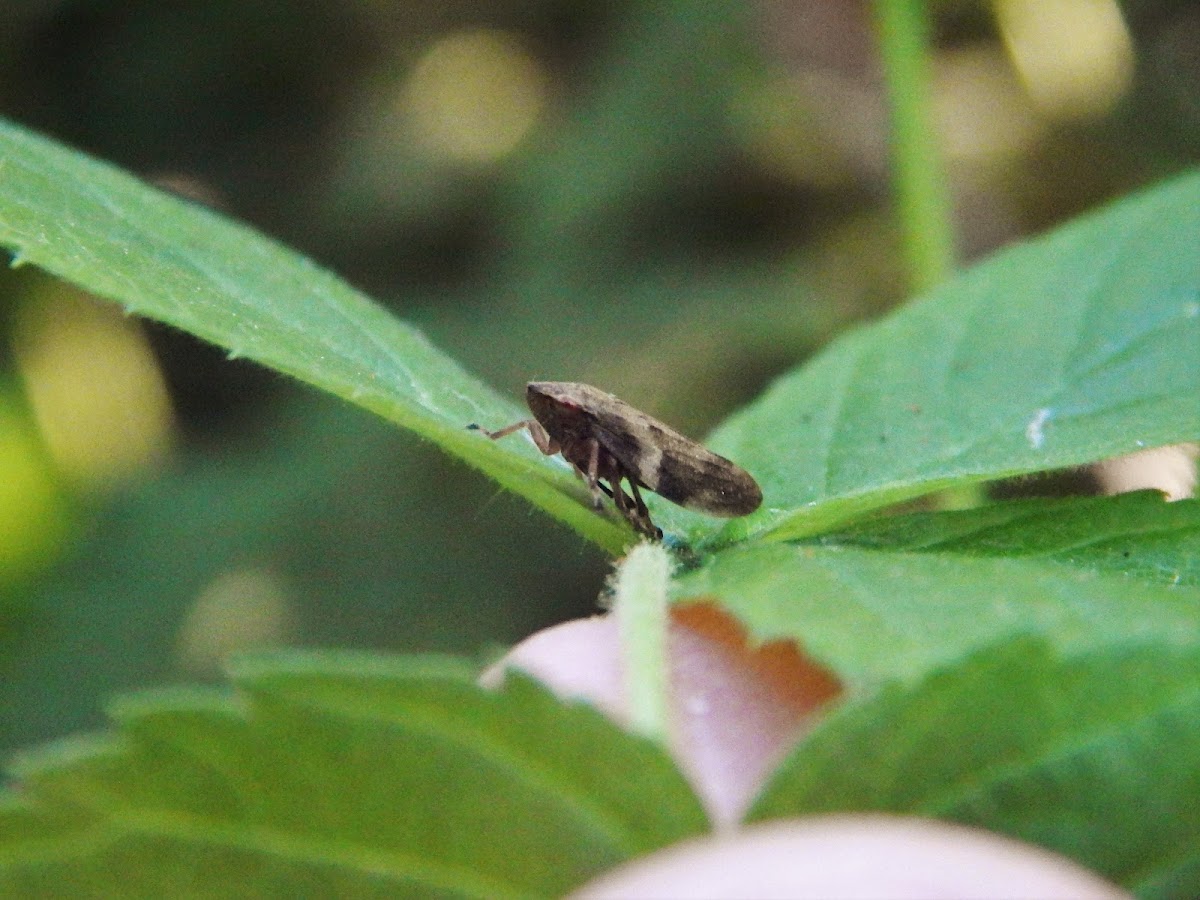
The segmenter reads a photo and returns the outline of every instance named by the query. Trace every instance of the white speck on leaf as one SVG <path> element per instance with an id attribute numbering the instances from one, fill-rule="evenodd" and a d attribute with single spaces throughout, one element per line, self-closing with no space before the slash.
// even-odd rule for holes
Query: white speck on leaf
<path id="1" fill-rule="evenodd" d="M 1048 408 L 1040 408 L 1026 425 L 1025 436 L 1032 448 L 1041 449 L 1045 441 L 1044 427 L 1052 415 L 1052 410 Z"/>

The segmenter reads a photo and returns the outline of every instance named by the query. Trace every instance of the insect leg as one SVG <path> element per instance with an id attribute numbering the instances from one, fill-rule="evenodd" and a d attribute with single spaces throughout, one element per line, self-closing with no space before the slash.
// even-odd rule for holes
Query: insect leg
<path id="1" fill-rule="evenodd" d="M 630 501 L 621 488 L 620 481 L 621 476 L 619 474 L 615 479 L 611 479 L 612 487 L 612 491 L 611 495 L 617 508 L 623 516 L 632 521 L 631 515 L 632 511 L 629 505 Z"/>
<path id="2" fill-rule="evenodd" d="M 600 448 L 598 440 L 592 439 L 590 443 L 587 472 L 586 473 L 587 482 L 592 494 L 593 507 L 598 510 L 602 508 L 601 489 L 599 483 L 599 460 Z M 614 484 L 614 500 L 620 488 Z"/>
<path id="3" fill-rule="evenodd" d="M 557 441 L 550 437 L 542 425 L 535 419 L 525 419 L 495 431 L 490 431 L 475 424 L 469 425 L 467 429 L 480 431 L 492 440 L 497 440 L 523 429 L 527 429 L 536 446 L 544 455 L 553 455 L 561 451 Z"/>
<path id="4" fill-rule="evenodd" d="M 654 525 L 640 496 L 635 481 L 619 468 L 615 476 L 609 478 L 613 488 L 611 494 L 618 510 L 636 531 L 654 539 L 660 539 L 662 535 L 661 530 Z M 626 496 L 620 484 L 622 478 L 628 481 L 633 497 Z"/>
<path id="5" fill-rule="evenodd" d="M 649 515 L 648 510 L 641 496 L 636 481 L 627 477 L 632 496 L 635 502 L 638 514 L 645 517 L 649 522 Z"/>
<path id="6" fill-rule="evenodd" d="M 480 431 L 489 438 L 493 440 L 499 439 L 520 430 L 524 428 L 528 428 L 535 420 L 532 419 L 522 420 L 495 431 L 489 431 L 476 424 L 467 425 L 468 430 L 476 430 Z"/>
<path id="7" fill-rule="evenodd" d="M 654 525 L 650 517 L 649 512 L 640 494 L 636 481 L 626 476 L 634 502 L 636 506 L 637 521 L 630 520 L 638 530 L 651 537 L 657 539 L 662 539 L 662 531 Z"/>

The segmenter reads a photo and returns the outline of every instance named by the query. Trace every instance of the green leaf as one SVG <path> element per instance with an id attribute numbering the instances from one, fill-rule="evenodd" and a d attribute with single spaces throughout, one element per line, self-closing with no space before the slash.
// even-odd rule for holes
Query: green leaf
<path id="1" fill-rule="evenodd" d="M 778 769 L 751 811 L 751 818 L 805 815 L 828 811 L 885 810 L 971 822 L 1062 852 L 1127 885 L 1171 896 L 1194 896 L 1200 882 L 1200 815 L 1194 807 L 1200 776 L 1200 586 L 1129 576 L 1112 564 L 1111 554 L 1126 541 L 1145 565 L 1156 559 L 1182 560 L 1194 532 L 1195 509 L 1139 494 L 1122 498 L 1010 504 L 958 514 L 900 518 L 838 536 L 877 547 L 766 544 L 723 551 L 676 582 L 676 601 L 714 597 L 760 642 L 789 639 L 845 683 L 841 701 Z M 989 523 L 997 528 L 997 545 L 1025 556 L 989 556 Z M 1098 545 L 1088 544 L 1087 512 L 1094 514 Z M 1153 551 L 1138 544 L 1144 534 L 1161 542 Z M 1055 507 L 1065 527 L 1052 541 Z M 1070 559 L 1072 541 L 1080 541 L 1081 560 Z M 900 550 L 906 540 L 920 551 Z"/>
<path id="2" fill-rule="evenodd" d="M 714 598 L 743 624 L 756 642 L 789 639 L 844 682 L 842 700 L 781 766 L 754 806 L 752 819 L 833 811 L 886 810 L 962 820 L 1059 850 L 1139 891 L 1165 896 L 1194 897 L 1200 881 L 1200 677 L 1200 586 L 1130 577 L 1105 557 L 1103 546 L 1131 545 L 1142 559 L 1182 560 L 1194 532 L 1195 509 L 1144 495 L 1099 500 L 1006 504 L 982 510 L 877 523 L 837 537 L 877 547 L 770 544 L 726 549 L 676 581 L 676 602 Z M 1015 557 L 986 555 L 988 524 L 997 526 L 1001 546 L 1026 553 Z M 1055 542 L 1050 510 L 1057 506 L 1065 529 Z M 1142 534 L 1162 537 L 1157 549 L 1138 546 Z M 1089 506 L 1100 544 L 1087 543 Z M 1083 561 L 1069 559 L 1071 541 L 1081 542 Z M 920 551 L 898 549 L 907 540 Z M 1031 555 L 1040 541 L 1045 555 Z"/>
<path id="3" fill-rule="evenodd" d="M 844 336 L 804 367 L 786 376 L 714 434 L 709 445 L 754 473 L 764 488 L 765 506 L 753 516 L 731 523 L 722 540 L 763 532 L 776 540 L 820 532 L 870 510 L 944 487 L 1081 464 L 1135 450 L 1200 438 L 1200 191 L 1200 173 L 1192 173 L 1079 220 L 1037 240 L 1003 252 L 875 324 Z"/>
<path id="4" fill-rule="evenodd" d="M 31 263 L 139 314 L 175 326 L 228 349 L 230 356 L 255 360 L 359 405 L 425 437 L 571 525 L 585 537 L 615 552 L 634 540 L 633 532 L 613 520 L 594 515 L 585 492 L 564 464 L 544 458 L 521 437 L 496 444 L 465 428 L 472 422 L 496 428 L 528 415 L 528 411 L 497 395 L 413 329 L 327 271 L 264 236 L 207 209 L 154 189 L 125 173 L 0 120 L 0 244 L 14 249 L 16 263 Z"/>
<path id="5" fill-rule="evenodd" d="M 45 895 L 264 896 L 307 895 L 512 897 L 558 895 L 615 863 L 705 830 L 703 810 L 670 760 L 649 742 L 625 734 L 588 706 L 562 704 L 530 679 L 511 675 L 499 693 L 478 688 L 467 666 L 441 658 L 393 659 L 364 655 L 294 653 L 248 660 L 234 667 L 236 698 L 195 691 L 158 692 L 122 700 L 112 711 L 121 728 L 114 737 L 73 742 L 29 755 L 15 770 L 20 789 L 0 806 L 0 891 L 9 896 Z"/>
<path id="6" fill-rule="evenodd" d="M 1191 499 L 1167 504 L 1157 492 L 1143 491 L 1111 497 L 1024 500 L 999 503 L 968 510 L 910 514 L 878 518 L 821 538 L 821 544 L 858 546 L 878 550 L 904 551 L 986 557 L 1039 557 L 1079 569 L 1120 574 L 1142 581 L 1200 587 L 1200 502 Z"/>
<path id="7" fill-rule="evenodd" d="M 779 538 L 818 531 L 874 508 L 963 480 L 977 480 L 1080 463 L 1123 451 L 1200 436 L 1200 353 L 1200 252 L 1191 238 L 1200 224 L 1200 177 L 1194 175 L 1113 207 L 1034 243 L 1008 252 L 874 326 L 850 334 L 716 433 L 714 446 L 754 472 L 767 490 L 765 509 L 720 530 L 721 541 L 764 530 Z M 0 122 L 0 242 L 15 249 L 16 261 L 33 263 L 142 315 L 161 320 L 336 394 L 434 441 L 613 552 L 624 548 L 635 536 L 614 518 L 594 515 L 585 492 L 560 461 L 544 459 L 520 436 L 496 444 L 464 429 L 470 421 L 496 427 L 528 414 L 475 379 L 413 330 L 324 270 L 263 236 L 203 208 L 158 192 L 126 174 Z M 655 515 L 669 531 L 708 541 L 721 524 L 656 501 Z"/>
<path id="8" fill-rule="evenodd" d="M 753 819 L 848 810 L 881 810 L 952 819 L 996 830 L 1060 852 L 1144 895 L 1194 897 L 1200 884 L 1200 696 L 1200 644 L 1183 648 L 1158 644 L 1103 648 L 1071 658 L 1055 653 L 1041 640 L 1022 638 L 990 647 L 914 685 L 892 685 L 865 703 L 853 704 L 830 717 L 781 767 L 750 813 Z"/>
<path id="9" fill-rule="evenodd" d="M 1193 646 L 1200 637 L 1200 588 L 1146 583 L 1117 574 L 1069 568 L 1046 560 L 995 558 L 767 544 L 727 550 L 710 558 L 706 565 L 677 579 L 673 594 L 677 601 L 714 597 L 745 626 L 755 641 L 794 640 L 816 661 L 828 667 L 854 690 L 869 691 L 889 681 L 923 678 L 932 670 L 955 664 L 979 649 L 1019 635 L 1038 635 L 1064 652 L 1153 641 L 1166 646 Z"/>

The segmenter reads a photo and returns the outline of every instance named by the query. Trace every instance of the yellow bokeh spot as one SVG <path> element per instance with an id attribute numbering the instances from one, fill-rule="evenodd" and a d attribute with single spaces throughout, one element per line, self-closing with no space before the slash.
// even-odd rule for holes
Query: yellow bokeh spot
<path id="1" fill-rule="evenodd" d="M 81 488 L 103 488 L 163 459 L 171 443 L 173 418 L 168 393 L 158 365 L 140 327 L 114 307 L 96 302 L 59 283 L 50 282 L 18 311 L 13 336 L 15 357 L 43 442 L 62 473 Z"/>
<path id="2" fill-rule="evenodd" d="M 1026 152 L 1046 128 L 1045 120 L 1033 113 L 1024 92 L 1002 54 L 989 48 L 947 51 L 940 54 L 936 62 L 934 113 L 946 158 L 953 161 L 962 160 L 978 163 L 1012 158 Z"/>
<path id="3" fill-rule="evenodd" d="M 816 72 L 803 72 L 795 76 L 780 76 L 752 84 L 735 99 L 730 111 L 737 118 L 749 152 L 765 171 L 790 182 L 828 190 L 848 181 L 853 175 L 851 164 L 853 142 L 862 135 L 864 128 L 874 127 L 879 123 L 870 121 L 870 95 L 851 80 Z"/>
<path id="4" fill-rule="evenodd" d="M 284 645 L 295 640 L 297 629 L 296 615 L 291 598 L 291 593 L 278 574 L 268 567 L 247 567 L 220 573 L 202 590 L 183 621 L 178 635 L 175 652 L 176 664 L 187 672 L 200 675 L 217 675 L 223 662 L 233 653 Z"/>
<path id="5" fill-rule="evenodd" d="M 43 564 L 51 557 L 65 535 L 66 516 L 63 500 L 55 482 L 50 464 L 30 422 L 21 417 L 5 397 L 0 396 L 0 586 L 5 585 Z"/>
<path id="6" fill-rule="evenodd" d="M 1131 37 L 1116 0 L 994 0 L 997 18 L 1006 48 L 1031 99 L 1043 113 L 1058 118 L 1085 118 L 1099 116 L 1109 111 L 1130 88 L 1134 67 L 1134 51 Z"/>
<path id="7" fill-rule="evenodd" d="M 416 65 L 403 92 L 417 142 L 432 153 L 472 162 L 490 161 L 509 152 L 526 136 L 538 119 L 545 102 L 545 79 L 542 69 L 513 36 L 499 31 L 488 30 L 453 34 L 434 43 Z"/>

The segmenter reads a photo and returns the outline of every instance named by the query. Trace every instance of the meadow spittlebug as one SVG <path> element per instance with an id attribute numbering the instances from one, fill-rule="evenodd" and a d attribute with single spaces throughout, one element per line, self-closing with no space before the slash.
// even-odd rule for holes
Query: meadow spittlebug
<path id="1" fill-rule="evenodd" d="M 640 533 L 659 539 L 662 531 L 653 524 L 638 489 L 644 487 L 683 507 L 716 516 L 733 517 L 752 513 L 762 502 L 761 488 L 745 470 L 615 397 L 587 384 L 562 382 L 532 382 L 527 385 L 526 401 L 534 417 L 491 432 L 471 424 L 493 440 L 527 428 L 536 446 L 546 455 L 561 453 L 587 481 L 597 510 L 601 505 L 601 492 L 611 496 L 619 512 Z M 625 479 L 632 497 L 626 496 L 620 484 Z"/>

